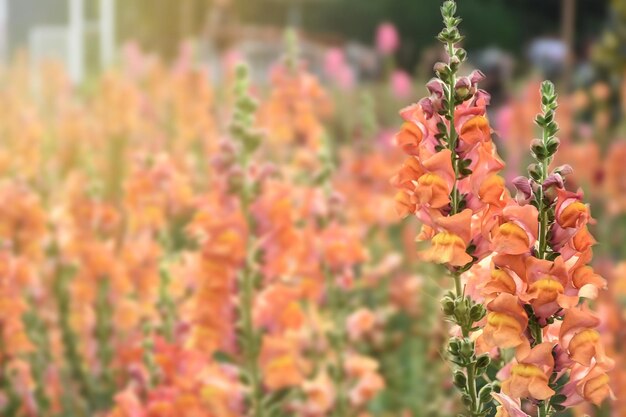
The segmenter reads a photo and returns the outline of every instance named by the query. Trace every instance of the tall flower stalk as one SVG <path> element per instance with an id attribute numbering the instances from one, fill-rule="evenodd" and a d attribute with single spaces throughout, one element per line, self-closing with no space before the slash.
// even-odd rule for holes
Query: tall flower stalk
<path id="1" fill-rule="evenodd" d="M 514 348 L 514 357 L 508 365 L 501 392 L 493 395 L 500 404 L 499 409 L 504 415 L 529 416 L 521 409 L 524 402 L 535 407 L 537 417 L 547 417 L 583 401 L 588 401 L 598 405 L 610 395 L 607 372 L 613 367 L 613 361 L 606 356 L 596 328 L 601 321 L 590 309 L 587 300 L 595 298 L 607 284 L 588 264 L 592 257 L 592 247 L 595 241 L 586 227 L 591 220 L 588 206 L 582 202 L 582 192 L 567 191 L 565 187 L 566 176 L 573 171 L 568 165 L 551 168 L 551 163 L 559 147 L 558 126 L 555 120 L 557 98 L 553 84 L 545 81 L 541 87 L 542 112 L 535 119 L 542 132 L 542 137 L 531 141 L 531 152 L 535 162 L 529 166 L 529 178 L 519 177 L 513 181 L 517 191 L 516 201 L 508 203 L 493 230 L 491 275 L 487 278 L 477 278 L 477 285 L 488 309 L 487 321 L 479 340 L 484 350 L 498 348 L 502 351 Z"/>
<path id="2" fill-rule="evenodd" d="M 396 137 L 397 144 L 410 156 L 392 182 L 400 191 L 397 196 L 398 213 L 405 215 L 414 213 L 424 225 L 418 240 L 430 241 L 430 247 L 423 255 L 424 259 L 446 265 L 454 281 L 454 289 L 442 299 L 443 309 L 447 319 L 459 328 L 458 333 L 449 340 L 448 358 L 455 367 L 454 382 L 461 392 L 467 415 L 472 417 L 485 415 L 490 408 L 492 385 L 486 384 L 479 390 L 476 382 L 485 372 L 490 362 L 488 354 L 477 355 L 472 334 L 477 330 L 476 323 L 484 318 L 486 309 L 466 294 L 461 275 L 488 253 L 488 245 L 477 224 L 497 212 L 504 203 L 506 193 L 502 179 L 496 174 L 503 166 L 494 149 L 485 108 L 489 101 L 489 95 L 476 87 L 483 77 L 477 70 L 468 76 L 458 76 L 459 68 L 466 58 L 466 51 L 457 45 L 463 38 L 458 29 L 461 19 L 456 16 L 456 3 L 447 0 L 440 9 L 445 27 L 438 36 L 445 48 L 448 60 L 435 65 L 436 76 L 427 85 L 430 96 L 400 112 L 405 122 Z"/>
<path id="3" fill-rule="evenodd" d="M 558 131 L 558 125 L 555 120 L 555 112 L 558 106 L 554 85 L 547 80 L 541 86 L 542 113 L 538 114 L 535 121 L 542 131 L 542 138 L 534 140 L 531 145 L 531 154 L 537 162 L 529 167 L 529 173 L 531 177 L 534 191 L 534 199 L 533 204 L 537 206 L 539 217 L 538 239 L 536 257 L 542 259 L 555 258 L 556 251 L 548 246 L 550 226 L 554 223 L 554 202 L 546 193 L 551 184 L 547 184 L 549 167 L 560 143 L 556 135 Z M 543 343 L 542 325 L 532 313 L 529 324 L 534 335 L 531 346 L 534 347 Z M 545 417 L 550 415 L 552 401 L 548 398 L 538 404 L 538 417 Z M 562 175 L 557 170 L 553 175 Z"/>
<path id="4" fill-rule="evenodd" d="M 244 378 L 249 390 L 248 398 L 249 416 L 254 417 L 266 417 L 262 377 L 259 362 L 262 334 L 254 327 L 253 312 L 257 283 L 260 278 L 256 267 L 257 253 L 253 239 L 255 223 L 251 208 L 256 190 L 250 174 L 251 157 L 260 144 L 259 134 L 253 130 L 255 103 L 248 93 L 248 72 L 246 66 L 237 67 L 235 93 L 235 109 L 231 131 L 232 136 L 239 143 L 239 160 L 240 176 L 234 176 L 232 187 L 238 194 L 242 212 L 245 216 L 248 232 L 246 256 L 239 277 L 239 339 L 243 357 Z"/>
<path id="5" fill-rule="evenodd" d="M 460 368 L 454 372 L 454 383 L 461 390 L 463 402 L 470 416 L 483 415 L 483 403 L 490 399 L 490 387 L 486 386 L 479 397 L 476 382 L 479 375 L 485 371 L 490 362 L 488 355 L 476 357 L 470 336 L 474 329 L 474 323 L 482 319 L 485 314 L 484 308 L 466 296 L 461 283 L 461 269 L 469 269 L 474 262 L 470 262 L 461 268 L 451 270 L 454 281 L 454 297 L 450 294 L 443 299 L 444 312 L 449 320 L 460 327 L 462 338 L 451 338 L 448 348 L 450 360 Z M 459 180 L 472 172 L 465 167 L 472 161 L 464 158 L 457 150 L 459 137 L 455 127 L 455 108 L 468 98 L 470 85 L 462 84 L 457 78 L 457 70 L 466 57 L 466 51 L 456 46 L 463 39 L 457 27 L 461 22 L 460 18 L 455 16 L 456 6 L 455 2 L 446 2 L 441 10 L 445 27 L 437 38 L 445 45 L 448 56 L 447 65 L 436 68 L 438 77 L 444 84 L 444 108 L 440 112 L 448 122 L 447 126 L 441 126 L 442 141 L 450 153 L 454 179 L 450 200 L 450 216 L 457 215 L 466 203 L 459 190 Z"/>
<path id="6" fill-rule="evenodd" d="M 535 162 L 529 166 L 530 178 L 520 177 L 513 181 L 518 193 L 515 199 L 511 197 L 498 173 L 505 166 L 496 153 L 485 111 L 490 97 L 475 86 L 484 76 L 478 71 L 467 77 L 458 76 L 459 67 L 466 58 L 466 51 L 456 46 L 462 39 L 457 27 L 461 20 L 455 16 L 456 4 L 447 0 L 441 9 L 445 27 L 438 37 L 447 51 L 448 61 L 435 64 L 436 77 L 427 84 L 430 96 L 401 111 L 404 123 L 395 141 L 409 156 L 392 182 L 400 190 L 396 197 L 398 212 L 403 215 L 413 214 L 424 224 L 417 240 L 430 242 L 430 246 L 422 255 L 423 259 L 446 265 L 454 280 L 454 289 L 443 298 L 442 305 L 446 318 L 456 326 L 448 346 L 448 358 L 455 365 L 454 384 L 460 389 L 468 417 L 486 416 L 492 409 L 492 399 L 497 399 L 499 416 L 528 416 L 521 406 L 526 403 L 535 408 L 537 417 L 546 417 L 582 401 L 600 404 L 610 393 L 607 374 L 614 362 L 606 356 L 596 329 L 600 320 L 590 309 L 586 300 L 595 298 L 606 282 L 587 265 L 591 259 L 594 241 L 587 228 L 590 221 L 589 209 L 582 201 L 582 193 L 565 190 L 565 178 L 571 171 L 570 166 L 549 167 L 559 146 L 555 116 L 557 104 L 554 86 L 547 81 L 541 86 L 542 113 L 535 118 L 543 136 L 532 141 L 531 150 Z M 502 370 L 501 392 L 495 382 L 477 386 L 491 361 L 491 354 L 497 354 Z"/>

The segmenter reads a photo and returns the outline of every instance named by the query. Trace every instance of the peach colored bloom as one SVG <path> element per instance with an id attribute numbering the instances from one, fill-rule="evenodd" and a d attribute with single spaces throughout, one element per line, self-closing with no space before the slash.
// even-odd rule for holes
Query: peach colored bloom
<path id="1" fill-rule="evenodd" d="M 538 230 L 538 213 L 536 208 L 531 205 L 522 206 L 512 205 L 508 205 L 503 209 L 502 216 L 502 223 L 493 233 L 492 249 L 496 252 L 503 254 L 519 255 L 529 253 L 530 249 L 536 242 Z"/>
<path id="2" fill-rule="evenodd" d="M 544 400 L 556 394 L 548 385 L 549 378 L 554 367 L 554 360 L 552 356 L 553 343 L 545 342 L 532 348 L 528 354 L 523 358 L 517 361 L 511 368 L 511 375 L 502 384 L 502 392 L 514 398 L 526 398 L 530 397 L 539 400 Z"/>
<path id="3" fill-rule="evenodd" d="M 489 348 L 498 347 L 504 349 L 517 347 L 524 344 L 528 344 L 528 341 L 524 335 L 528 324 L 528 316 L 522 307 L 517 296 L 502 291 L 493 301 L 491 301 L 487 306 L 489 312 L 487 316 L 487 323 L 483 330 L 482 337 L 485 343 Z"/>
<path id="4" fill-rule="evenodd" d="M 376 317 L 372 311 L 366 308 L 360 308 L 351 314 L 347 319 L 346 325 L 349 336 L 351 340 L 359 340 L 372 331 L 376 323 Z"/>

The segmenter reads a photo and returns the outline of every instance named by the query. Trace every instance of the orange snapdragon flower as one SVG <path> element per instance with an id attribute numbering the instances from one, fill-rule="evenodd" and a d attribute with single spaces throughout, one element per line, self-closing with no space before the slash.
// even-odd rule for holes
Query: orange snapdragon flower
<path id="1" fill-rule="evenodd" d="M 492 249 L 501 254 L 521 255 L 529 252 L 531 247 L 535 244 L 537 238 L 538 228 L 538 213 L 535 207 L 531 205 L 520 206 L 512 204 L 503 208 L 502 217 L 502 223 L 493 231 Z"/>
<path id="2" fill-rule="evenodd" d="M 610 380 L 607 374 L 607 367 L 602 365 L 596 364 L 590 368 L 579 364 L 575 364 L 570 373 L 570 379 L 561 392 L 568 397 L 562 405 L 571 406 L 587 401 L 600 406 L 605 399 L 614 396 L 610 384 Z"/>
<path id="3" fill-rule="evenodd" d="M 492 393 L 492 397 L 500 404 L 496 409 L 496 413 L 495 417 L 529 417 L 528 414 L 521 410 L 521 400 L 515 400 L 507 395 L 500 393 Z"/>
<path id="4" fill-rule="evenodd" d="M 574 193 L 561 188 L 557 188 L 556 220 L 559 225 L 564 228 L 575 228 L 579 229 L 587 223 L 588 223 L 590 219 L 589 207 L 582 202 L 582 192 Z"/>
<path id="5" fill-rule="evenodd" d="M 406 153 L 410 155 L 417 155 L 419 149 L 418 147 L 422 140 L 423 140 L 424 134 L 420 126 L 412 122 L 408 121 L 402 124 L 401 129 L 395 136 L 395 140 L 398 146 Z"/>
<path id="6" fill-rule="evenodd" d="M 473 145 L 479 142 L 486 141 L 491 139 L 491 130 L 488 119 L 483 115 L 477 115 L 472 117 L 464 123 L 462 125 L 458 136 L 465 142 L 471 145 Z"/>
<path id="7" fill-rule="evenodd" d="M 473 258 L 466 253 L 467 245 L 459 235 L 444 231 L 433 235 L 431 242 L 431 247 L 422 254 L 423 259 L 433 262 L 443 264 L 447 263 L 453 266 L 462 266 L 472 261 Z"/>
<path id="8" fill-rule="evenodd" d="M 261 366 L 265 386 L 270 390 L 278 390 L 286 387 L 299 385 L 305 380 L 305 376 L 309 369 L 309 364 L 301 355 L 297 340 L 293 337 L 286 335 L 270 335 L 268 334 L 263 337 L 260 359 Z"/>
<path id="9" fill-rule="evenodd" d="M 486 322 L 481 338 L 489 348 L 498 347 L 504 349 L 517 347 L 529 343 L 524 334 L 528 325 L 528 315 L 522 307 L 517 296 L 503 292 L 487 305 L 489 311 Z"/>
<path id="10" fill-rule="evenodd" d="M 577 386 L 579 394 L 586 400 L 598 406 L 600 406 L 604 400 L 612 395 L 612 392 L 609 384 L 610 380 L 606 372 L 600 367 L 594 366 L 586 376 L 579 382 Z"/>
<path id="11" fill-rule="evenodd" d="M 554 261 L 550 261 L 536 258 L 531 256 L 526 259 L 527 272 L 526 277 L 528 288 L 525 293 L 520 296 L 522 300 L 531 304 L 538 317 L 548 317 L 555 313 L 561 308 L 570 308 L 575 306 L 578 302 L 578 295 L 572 287 L 567 272 L 564 262 L 562 257 L 557 257 Z"/>
<path id="12" fill-rule="evenodd" d="M 526 398 L 530 397 L 539 400 L 544 400 L 552 396 L 556 393 L 549 387 L 548 383 L 554 367 L 554 359 L 552 355 L 553 344 L 548 341 L 533 347 L 527 355 L 512 366 L 509 378 L 502 383 L 502 392 L 514 398 Z"/>
<path id="13" fill-rule="evenodd" d="M 592 360 L 595 359 L 595 363 L 603 364 L 609 367 L 613 367 L 613 361 L 606 356 L 603 345 L 600 340 L 600 333 L 595 329 L 600 323 L 600 319 L 587 308 L 584 304 L 583 307 L 570 309 L 566 311 L 559 333 L 560 344 L 567 349 L 571 359 L 580 364 L 588 367 L 592 365 Z"/>
<path id="14" fill-rule="evenodd" d="M 305 398 L 303 402 L 294 404 L 294 407 L 300 415 L 316 417 L 325 415 L 334 405 L 336 395 L 332 381 L 326 373 L 321 373 L 312 380 L 307 380 L 302 383 L 302 388 Z"/>
<path id="15" fill-rule="evenodd" d="M 474 260 L 467 252 L 467 247 L 471 238 L 471 224 L 472 210 L 467 209 L 455 215 L 447 217 L 440 216 L 435 219 L 437 230 L 433 230 L 431 238 L 431 247 L 422 253 L 423 258 L 432 262 L 441 263 L 448 263 L 453 266 L 462 266 Z M 421 240 L 425 235 L 417 238 Z"/>

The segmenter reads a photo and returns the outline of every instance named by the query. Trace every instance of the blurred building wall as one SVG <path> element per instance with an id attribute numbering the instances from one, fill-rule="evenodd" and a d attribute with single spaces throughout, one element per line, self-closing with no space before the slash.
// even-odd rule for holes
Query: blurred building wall
<path id="1" fill-rule="evenodd" d="M 6 63 L 18 50 L 25 49 L 29 53 L 33 66 L 45 59 L 56 59 L 62 61 L 67 65 L 72 79 L 76 82 L 82 81 L 88 68 L 88 61 L 96 64 L 90 67 L 103 68 L 112 62 L 115 50 L 115 0 L 0 0 L 0 58 Z M 1 25 L 4 20 L 6 26 Z"/>

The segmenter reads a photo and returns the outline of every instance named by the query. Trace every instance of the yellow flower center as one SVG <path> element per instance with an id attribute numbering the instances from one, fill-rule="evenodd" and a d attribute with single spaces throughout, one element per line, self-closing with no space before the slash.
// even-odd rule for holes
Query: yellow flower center
<path id="1" fill-rule="evenodd" d="M 528 245 L 529 243 L 529 239 L 527 233 L 520 226 L 513 222 L 509 222 L 502 224 L 499 228 L 499 233 L 503 236 L 522 240 L 524 242 Z"/>
<path id="2" fill-rule="evenodd" d="M 494 269 L 491 273 L 491 279 L 496 283 L 503 285 L 509 293 L 514 293 L 516 289 L 516 285 L 514 280 L 508 273 L 501 269 Z"/>
<path id="3" fill-rule="evenodd" d="M 474 132 L 479 133 L 477 132 L 483 131 L 488 135 L 489 123 L 486 117 L 482 116 L 475 116 L 466 122 L 463 126 L 461 130 L 461 134 L 462 136 L 470 132 Z"/>
<path id="4" fill-rule="evenodd" d="M 545 377 L 544 373 L 541 370 L 538 366 L 530 364 L 517 364 L 512 367 L 511 372 L 514 376 L 515 375 L 526 378 L 539 377 Z"/>
<path id="5" fill-rule="evenodd" d="M 446 247 L 450 247 L 457 246 L 463 250 L 465 250 L 465 244 L 463 240 L 458 235 L 448 232 L 440 232 L 432 238 L 433 245 L 441 246 Z"/>
<path id="6" fill-rule="evenodd" d="M 599 333 L 593 329 L 587 329 L 576 334 L 572 339 L 569 346 L 570 351 L 574 351 L 581 346 L 588 344 L 594 344 L 599 341 L 600 337 Z"/>
<path id="7" fill-rule="evenodd" d="M 578 201 L 568 205 L 562 212 L 560 216 L 560 220 L 561 226 L 566 227 L 575 227 L 577 221 L 580 216 L 587 213 L 587 208 L 582 202 Z"/>
<path id="8" fill-rule="evenodd" d="M 427 173 L 423 175 L 418 179 L 418 183 L 421 185 L 428 186 L 441 186 L 446 187 L 446 185 L 445 181 L 441 177 L 436 174 L 432 173 Z"/>
<path id="9" fill-rule="evenodd" d="M 532 292 L 535 290 L 542 293 L 554 294 L 555 296 L 560 293 L 564 293 L 564 288 L 562 284 L 558 281 L 550 277 L 546 276 L 532 284 L 530 288 Z"/>
<path id="10" fill-rule="evenodd" d="M 492 312 L 488 314 L 487 319 L 488 325 L 499 328 L 505 327 L 512 328 L 520 330 L 520 323 L 511 316 L 504 313 L 496 312 Z"/>

